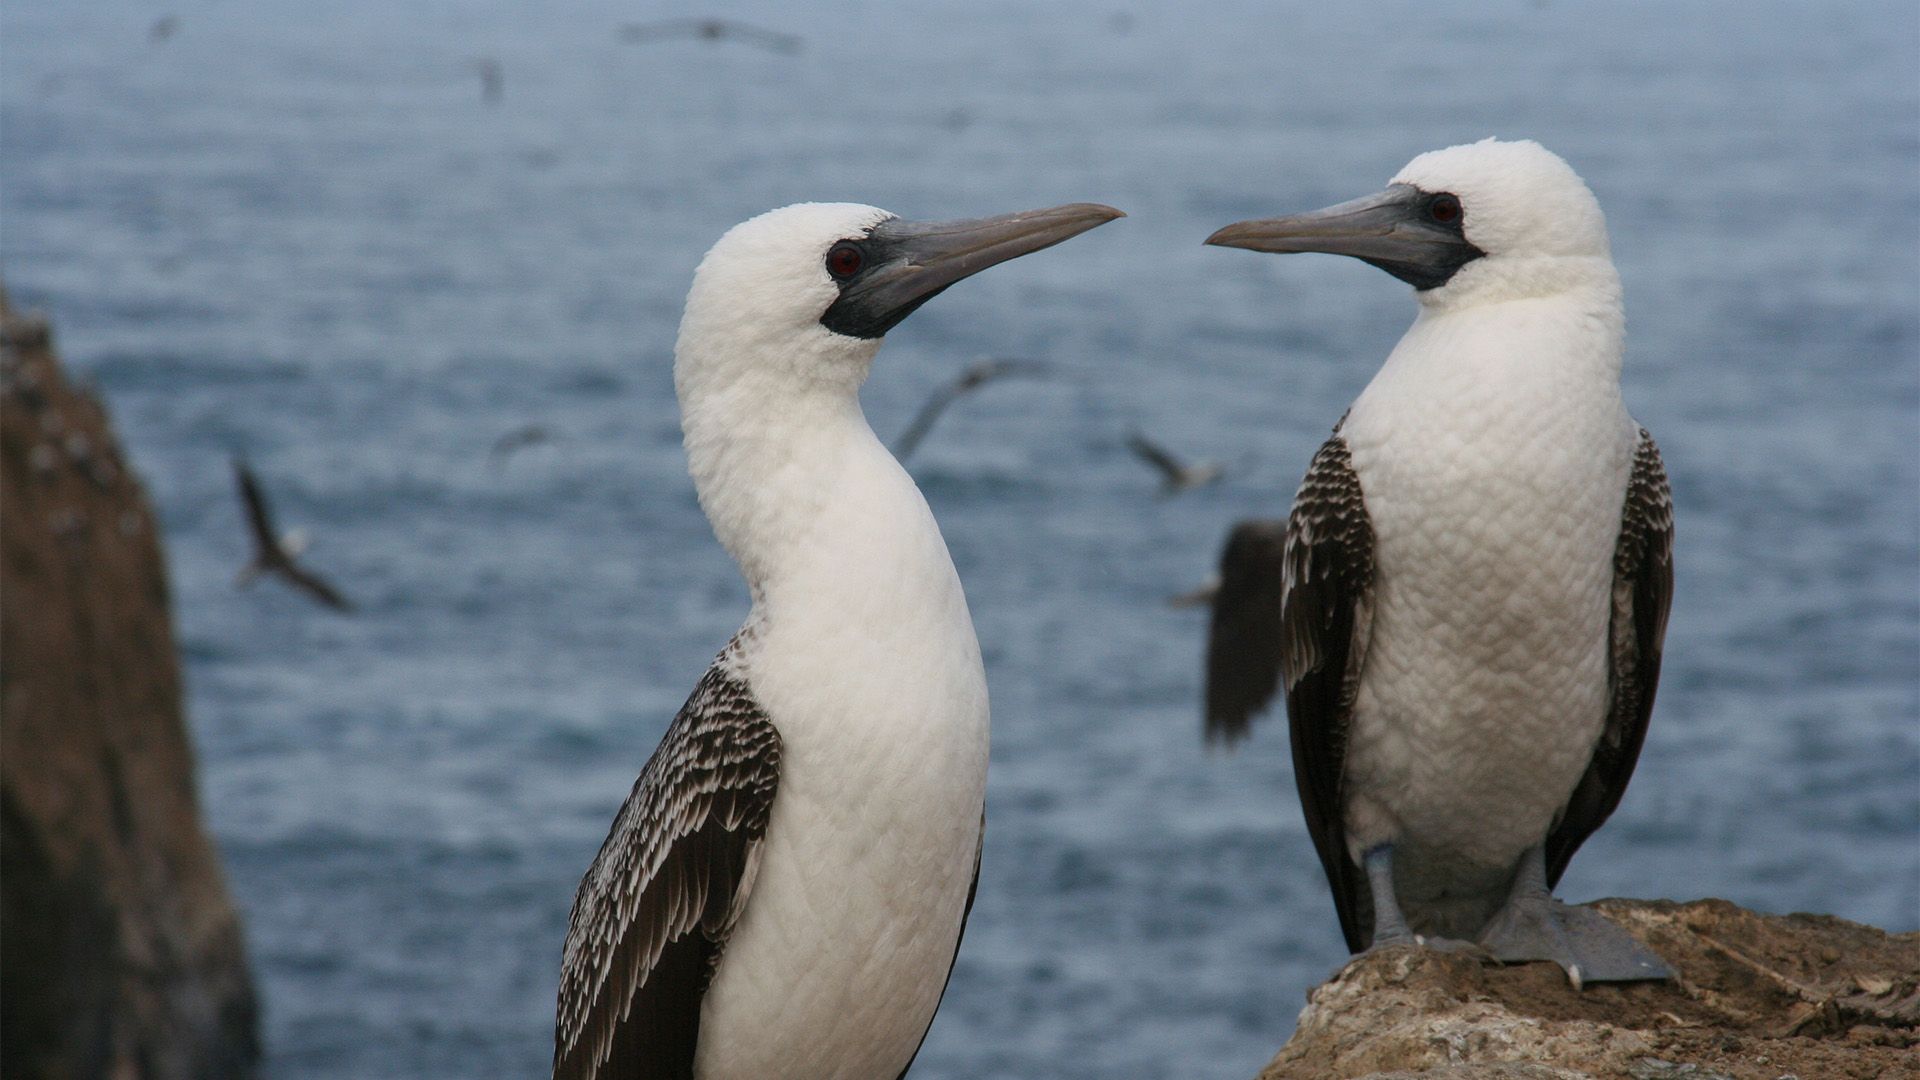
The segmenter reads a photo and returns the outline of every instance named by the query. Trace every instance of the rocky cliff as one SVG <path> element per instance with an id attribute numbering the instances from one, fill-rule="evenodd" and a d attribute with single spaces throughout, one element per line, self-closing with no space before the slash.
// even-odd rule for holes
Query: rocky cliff
<path id="1" fill-rule="evenodd" d="M 1718 900 L 1692 902 L 1609 900 L 1596 905 L 1657 951 L 1680 975 L 1674 983 L 1589 986 L 1576 992 L 1555 965 L 1489 966 L 1463 955 L 1402 948 L 1358 959 L 1312 993 L 1294 1035 L 1259 1080 L 1414 1080 L 1875 1080 L 1920 1076 L 1920 932 L 1897 935 L 1823 915 L 1761 915 Z"/>
<path id="2" fill-rule="evenodd" d="M 185 729 L 165 567 L 154 515 L 97 399 L 69 385 L 53 353 L 45 320 L 12 312 L 0 294 L 0 937 L 5 943 L 0 975 L 0 1070 L 8 1079 L 113 1077 L 117 1080 L 226 1080 L 254 1076 L 259 1055 L 255 1001 L 239 921 L 199 817 L 192 750 Z"/>

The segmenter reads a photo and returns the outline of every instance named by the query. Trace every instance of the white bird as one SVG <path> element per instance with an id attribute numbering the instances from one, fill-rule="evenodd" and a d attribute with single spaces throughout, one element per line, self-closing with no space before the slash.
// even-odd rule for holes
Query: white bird
<path id="1" fill-rule="evenodd" d="M 965 597 L 941 534 L 918 489 L 869 428 L 857 396 L 885 333 L 932 296 L 973 272 L 1059 242 L 1122 215 L 1109 207 L 1081 204 L 965 222 L 916 224 L 864 205 L 806 204 L 773 211 L 735 227 L 712 248 L 696 273 L 681 325 L 674 372 L 690 469 L 703 511 L 750 585 L 752 611 L 669 727 L 577 890 L 564 949 L 553 1073 L 556 1078 L 892 1078 L 904 1074 L 926 1033 L 952 968 L 978 873 L 988 749 L 988 693 Z"/>
<path id="2" fill-rule="evenodd" d="M 1314 458 L 1289 517 L 1283 552 L 1262 544 L 1227 550 L 1209 650 L 1207 728 L 1213 736 L 1238 739 L 1284 675 L 1298 792 L 1351 949 L 1468 937 L 1501 961 L 1555 960 L 1574 982 L 1668 977 L 1659 959 L 1591 909 L 1562 905 L 1550 893 L 1577 848 L 1617 807 L 1637 760 L 1652 706 L 1670 597 L 1672 522 L 1668 484 L 1654 441 L 1627 413 L 1619 393 L 1625 317 L 1603 215 L 1590 190 L 1563 160 L 1535 143 L 1486 141 L 1420 155 L 1381 193 L 1308 214 L 1228 225 L 1207 242 L 1268 252 L 1326 251 L 1360 258 L 1415 286 L 1417 320 Z M 1282 589 L 1238 588 L 1236 580 L 1271 581 L 1277 568 Z"/>

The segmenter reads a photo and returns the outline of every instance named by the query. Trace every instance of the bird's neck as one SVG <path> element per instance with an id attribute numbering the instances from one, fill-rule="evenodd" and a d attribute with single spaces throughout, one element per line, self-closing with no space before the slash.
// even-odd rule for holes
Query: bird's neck
<path id="1" fill-rule="evenodd" d="M 792 553 L 832 510 L 831 502 L 850 468 L 893 464 L 866 421 L 854 386 L 844 382 L 796 380 L 779 372 L 742 364 L 728 379 L 680 381 L 684 444 L 699 501 L 721 543 L 735 559 L 759 604 L 771 582 L 790 565 Z"/>
<path id="2" fill-rule="evenodd" d="M 1353 433 L 1390 430 L 1408 416 L 1438 414 L 1450 427 L 1469 432 L 1509 427 L 1516 416 L 1554 417 L 1567 413 L 1625 423 L 1619 392 L 1625 326 L 1617 282 L 1609 273 L 1603 280 L 1582 282 L 1574 287 L 1470 303 L 1422 304 L 1420 314 L 1353 407 L 1347 427 Z"/>
<path id="3" fill-rule="evenodd" d="M 1423 316 L 1484 309 L 1509 301 L 1556 301 L 1602 313 L 1610 310 L 1617 321 L 1621 305 L 1621 290 L 1617 270 L 1606 256 L 1577 256 L 1555 255 L 1519 256 L 1508 254 L 1477 260 L 1461 268 L 1445 286 L 1416 293 Z"/>

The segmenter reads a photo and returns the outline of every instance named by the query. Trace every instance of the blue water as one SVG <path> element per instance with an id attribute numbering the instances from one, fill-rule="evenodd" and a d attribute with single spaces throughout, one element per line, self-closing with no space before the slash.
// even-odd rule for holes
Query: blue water
<path id="1" fill-rule="evenodd" d="M 1658 707 L 1634 788 L 1568 874 L 1567 895 L 1726 896 L 1762 910 L 1816 909 L 1896 928 L 1920 927 L 1920 24 L 1912 4 L 1303 4 L 941 3 L 723 4 L 720 9 L 808 37 L 796 57 L 689 41 L 638 47 L 615 40 L 621 21 L 689 12 L 615 4 L 451 3 L 11 0 L 0 14 L 0 268 L 17 301 L 49 311 L 70 364 L 100 385 L 165 520 L 206 809 L 243 909 L 265 1001 L 270 1074 L 282 1078 L 530 1076 L 545 1070 L 559 945 L 574 884 L 667 720 L 745 611 L 744 589 L 696 509 L 679 448 L 668 363 L 679 306 L 698 256 L 732 222 L 791 200 L 853 198 L 916 216 L 962 216 L 1086 199 L 1118 204 L 1133 217 L 955 288 L 892 334 L 864 398 L 877 430 L 898 431 L 928 390 L 982 354 L 1046 358 L 1054 378 L 997 385 L 958 406 L 913 461 L 968 586 L 995 700 L 995 736 L 984 869 L 965 947 L 917 1077 L 1250 1077 L 1288 1034 L 1308 987 L 1342 958 L 1334 916 L 1293 797 L 1283 725 L 1269 724 L 1235 757 L 1204 753 L 1196 720 L 1202 617 L 1160 605 L 1207 574 L 1229 522 L 1283 509 L 1310 454 L 1413 315 L 1406 288 L 1359 263 L 1202 249 L 1215 226 L 1373 191 L 1415 152 L 1493 134 L 1540 137 L 1586 175 L 1608 211 L 1630 311 L 1627 400 L 1662 442 L 1679 510 L 1677 592 Z M 246 543 L 225 459 L 250 453 L 286 519 L 316 536 L 311 559 L 363 605 L 343 620 L 273 587 L 231 589 Z M 1135 427 L 1234 469 L 1224 485 L 1165 501 L 1120 442 Z M 557 437 L 491 469 L 492 440 L 534 421 Z M 483 105 L 471 59 L 503 64 L 505 101 Z M 171 10 L 180 33 L 155 45 L 147 28 Z"/>

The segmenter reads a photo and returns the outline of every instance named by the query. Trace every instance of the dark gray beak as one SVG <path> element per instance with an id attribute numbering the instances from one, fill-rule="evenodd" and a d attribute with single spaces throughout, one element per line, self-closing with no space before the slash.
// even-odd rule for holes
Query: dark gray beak
<path id="1" fill-rule="evenodd" d="M 1466 239 L 1456 199 L 1450 222 L 1436 219 L 1433 208 L 1436 197 L 1409 185 L 1395 184 L 1381 192 L 1316 211 L 1283 217 L 1239 222 L 1220 229 L 1207 239 L 1207 244 L 1278 253 L 1320 252 L 1354 256 L 1424 290 L 1445 284 L 1460 267 L 1486 254 Z"/>
<path id="2" fill-rule="evenodd" d="M 929 223 L 890 219 L 874 227 L 865 239 L 857 242 L 866 257 L 866 268 L 841 284 L 841 295 L 819 320 L 830 330 L 860 338 L 879 338 L 931 298 L 958 281 L 993 265 L 1049 247 L 1124 215 L 1120 210 L 1099 204 L 1080 203 L 979 219 Z"/>

